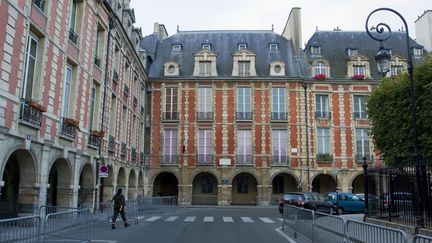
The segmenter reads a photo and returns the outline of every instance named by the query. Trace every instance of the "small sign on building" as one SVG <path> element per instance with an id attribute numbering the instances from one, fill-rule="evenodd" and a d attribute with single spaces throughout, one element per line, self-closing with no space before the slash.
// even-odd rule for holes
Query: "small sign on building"
<path id="1" fill-rule="evenodd" d="M 108 169 L 107 165 L 101 165 L 100 168 L 99 173 L 99 177 L 101 178 L 105 178 L 109 176 Z"/>

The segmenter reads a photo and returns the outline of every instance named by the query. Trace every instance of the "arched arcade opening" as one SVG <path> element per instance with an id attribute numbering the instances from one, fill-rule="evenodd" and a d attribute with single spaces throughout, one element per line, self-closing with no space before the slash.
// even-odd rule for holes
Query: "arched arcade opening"
<path id="1" fill-rule="evenodd" d="M 272 187 L 271 204 L 278 204 L 280 196 L 287 192 L 294 192 L 298 191 L 298 184 L 296 179 L 293 175 L 286 173 L 280 173 L 275 176 L 272 180 Z"/>
<path id="2" fill-rule="evenodd" d="M 71 177 L 72 173 L 69 164 L 67 160 L 63 158 L 58 158 L 52 165 L 49 174 L 48 181 L 49 187 L 47 191 L 47 205 L 56 206 L 71 206 L 72 200 L 72 196 Z"/>
<path id="3" fill-rule="evenodd" d="M 82 169 L 81 173 L 80 174 L 79 184 L 78 197 L 78 206 L 84 203 L 93 203 L 95 188 L 95 176 L 94 171 L 91 165 L 90 164 L 86 164 Z"/>
<path id="4" fill-rule="evenodd" d="M 218 201 L 218 197 L 217 178 L 210 173 L 202 172 L 195 176 L 193 181 L 192 200 L 192 204 L 209 205 L 217 205 Z"/>
<path id="5" fill-rule="evenodd" d="M 178 181 L 175 175 L 171 173 L 167 172 L 163 172 L 159 174 L 155 177 L 154 184 L 153 196 L 178 196 Z"/>
<path id="6" fill-rule="evenodd" d="M 313 179 L 312 184 L 312 191 L 322 193 L 320 194 L 326 195 L 330 192 L 335 192 L 336 190 L 337 185 L 335 180 L 332 176 L 324 174 L 319 174 Z"/>
<path id="7" fill-rule="evenodd" d="M 257 203 L 257 181 L 255 177 L 248 173 L 243 172 L 235 176 L 232 183 L 232 204 L 243 205 L 256 205 Z"/>

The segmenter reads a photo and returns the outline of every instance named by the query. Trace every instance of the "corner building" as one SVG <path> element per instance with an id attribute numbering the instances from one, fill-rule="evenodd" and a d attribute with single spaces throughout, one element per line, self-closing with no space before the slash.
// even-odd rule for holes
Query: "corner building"
<path id="1" fill-rule="evenodd" d="M 364 183 L 362 164 L 365 156 L 369 165 L 379 167 L 381 163 L 379 152 L 374 147 L 368 132 L 369 125 L 365 108 L 366 97 L 381 77 L 373 70 L 376 65 L 373 57 L 379 46 L 368 39 L 365 32 L 346 32 L 338 30 L 326 32 L 315 32 L 303 51 L 301 44 L 300 8 L 293 8 L 281 36 L 272 30 L 252 31 L 178 31 L 173 36 L 168 35 L 163 25 L 155 24 L 154 33 L 144 38 L 140 46 L 146 51 L 150 86 L 148 92 L 149 119 L 151 126 L 146 162 L 150 169 L 146 195 L 178 195 L 179 204 L 216 204 L 221 205 L 240 204 L 265 205 L 277 203 L 280 195 L 287 191 L 311 190 L 323 193 L 339 190 L 343 191 L 362 192 Z M 398 34 L 391 42 L 395 44 L 392 76 L 406 69 L 406 59 L 403 54 L 403 43 Z M 369 184 L 373 192 L 378 184 L 372 180 Z"/>

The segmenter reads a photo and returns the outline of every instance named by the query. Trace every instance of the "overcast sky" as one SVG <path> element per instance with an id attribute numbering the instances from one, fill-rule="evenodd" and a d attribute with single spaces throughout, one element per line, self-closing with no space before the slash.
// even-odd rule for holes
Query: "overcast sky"
<path id="1" fill-rule="evenodd" d="M 432 0 L 426 0 L 211 0 L 166 0 L 152 1 L 132 0 L 131 7 L 135 9 L 136 27 L 141 27 L 144 36 L 153 33 L 153 23 L 158 22 L 165 25 L 169 35 L 175 34 L 178 24 L 180 31 L 201 30 L 270 30 L 274 24 L 274 31 L 281 34 L 292 7 L 300 7 L 302 19 L 302 40 L 304 44 L 308 40 L 316 29 L 323 30 L 332 30 L 337 27 L 343 30 L 364 30 L 367 16 L 373 10 L 380 7 L 390 7 L 401 13 L 408 23 L 411 38 L 415 38 L 415 27 L 414 22 L 426 9 L 432 9 Z M 388 23 L 394 30 L 400 29 L 403 23 L 396 15 L 374 15 L 374 25 L 380 22 Z"/>

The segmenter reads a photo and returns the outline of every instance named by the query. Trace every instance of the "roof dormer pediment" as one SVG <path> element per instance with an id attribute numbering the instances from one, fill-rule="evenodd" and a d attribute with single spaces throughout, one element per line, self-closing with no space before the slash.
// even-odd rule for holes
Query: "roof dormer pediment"
<path id="1" fill-rule="evenodd" d="M 243 50 L 239 50 L 233 53 L 232 55 L 234 56 L 241 57 L 246 57 L 255 56 L 257 55 L 253 52 L 247 49 L 241 49 Z"/>
<path id="2" fill-rule="evenodd" d="M 364 61 L 370 61 L 370 59 L 363 55 L 353 55 L 355 56 L 348 57 L 348 61 L 355 61 L 359 62 Z"/>
<path id="3" fill-rule="evenodd" d="M 194 54 L 192 54 L 196 57 L 204 57 L 206 59 L 210 57 L 217 57 L 217 54 L 209 50 L 207 50 L 203 49 L 205 50 L 200 50 L 200 51 Z"/>

